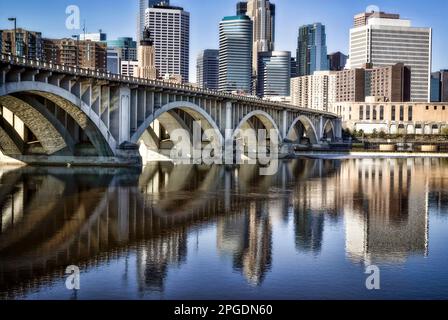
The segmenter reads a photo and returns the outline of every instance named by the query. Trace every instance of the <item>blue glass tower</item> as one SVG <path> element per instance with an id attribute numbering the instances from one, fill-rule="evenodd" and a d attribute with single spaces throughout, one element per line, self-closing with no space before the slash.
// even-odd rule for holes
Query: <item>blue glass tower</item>
<path id="1" fill-rule="evenodd" d="M 250 95 L 252 87 L 252 59 L 253 27 L 251 19 L 247 16 L 243 15 L 225 17 L 220 23 L 219 30 L 220 36 L 219 59 L 219 90 L 230 92 L 238 92 Z"/>
<path id="2" fill-rule="evenodd" d="M 327 52 L 326 37 L 325 26 L 320 23 L 314 23 L 316 24 L 305 25 L 301 27 L 300 26 L 298 39 L 297 60 L 298 72 L 299 76 L 310 75 L 317 71 L 322 71 L 329 70 Z"/>

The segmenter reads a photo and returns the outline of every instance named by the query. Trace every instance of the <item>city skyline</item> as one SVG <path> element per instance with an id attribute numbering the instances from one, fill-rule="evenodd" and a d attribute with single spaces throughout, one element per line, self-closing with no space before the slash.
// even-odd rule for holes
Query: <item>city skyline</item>
<path id="1" fill-rule="evenodd" d="M 353 25 L 353 15 L 362 12 L 373 2 L 367 1 L 349 1 L 342 5 L 326 0 L 316 0 L 313 4 L 282 0 L 271 1 L 277 6 L 276 43 L 276 50 L 295 51 L 298 28 L 304 24 L 320 22 L 326 25 L 328 52 L 339 51 L 347 54 L 349 46 L 349 30 Z M 19 3 L 6 3 L 0 15 L 0 28 L 5 29 L 13 27 L 7 18 L 15 15 L 18 19 L 18 26 L 29 30 L 42 32 L 42 37 L 69 37 L 75 33 L 82 33 L 82 30 L 66 30 L 65 25 L 65 9 L 70 3 L 59 1 L 47 0 L 36 3 L 29 1 L 23 1 Z M 233 15 L 237 1 L 232 0 L 212 1 L 199 5 L 191 1 L 183 0 L 172 1 L 173 5 L 184 7 L 191 15 L 190 79 L 196 79 L 196 69 L 195 60 L 198 53 L 205 49 L 217 49 L 219 44 L 218 28 L 219 22 L 224 15 Z M 79 6 L 81 13 L 81 24 L 86 23 L 87 32 L 97 32 L 100 28 L 107 34 L 109 40 L 122 36 L 129 36 L 136 37 L 136 20 L 138 12 L 138 1 L 126 2 L 126 4 L 116 3 L 111 7 L 106 5 L 105 0 L 97 0 L 92 3 L 84 0 L 80 0 L 75 3 Z M 432 1 L 432 4 L 410 1 L 399 0 L 392 4 L 382 0 L 375 2 L 380 10 L 393 13 L 399 13 L 403 18 L 412 20 L 414 25 L 433 28 L 433 64 L 432 71 L 448 68 L 448 60 L 442 55 L 448 46 L 443 40 L 443 34 L 448 31 L 448 26 L 443 24 L 443 8 L 448 9 L 448 4 Z M 38 10 L 43 13 L 37 17 L 32 14 Z M 117 28 L 117 19 L 124 22 Z M 99 16 L 95 15 L 100 9 L 104 13 Z M 203 19 L 204 15 L 208 18 Z"/>

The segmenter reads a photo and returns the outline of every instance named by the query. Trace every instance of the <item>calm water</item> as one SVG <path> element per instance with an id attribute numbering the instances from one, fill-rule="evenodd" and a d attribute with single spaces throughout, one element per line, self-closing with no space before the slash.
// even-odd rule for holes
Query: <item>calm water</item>
<path id="1" fill-rule="evenodd" d="M 143 173 L 119 169 L 0 168 L 0 298 L 27 299 L 361 299 L 448 298 L 448 161 L 439 159 L 379 160 L 360 160 L 296 160 L 282 163 L 276 177 L 260 177 L 256 166 L 243 166 L 239 168 L 157 165 L 146 167 Z M 65 267 L 76 264 L 81 270 L 81 290 L 75 293 L 65 288 Z M 381 269 L 381 291 L 367 291 L 365 268 L 373 263 Z"/>

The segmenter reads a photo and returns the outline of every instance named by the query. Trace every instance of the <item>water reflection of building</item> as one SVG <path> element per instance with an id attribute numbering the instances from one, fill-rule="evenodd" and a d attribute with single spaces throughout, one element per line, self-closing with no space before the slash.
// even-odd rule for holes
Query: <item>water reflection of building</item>
<path id="1" fill-rule="evenodd" d="M 181 229 L 182 230 L 175 231 L 161 235 L 147 242 L 137 250 L 137 256 L 136 260 L 137 264 L 137 275 L 138 289 L 140 293 L 151 291 L 163 292 L 165 279 L 166 279 L 169 266 L 178 267 L 185 262 L 187 254 L 187 235 L 185 230 Z"/>
<path id="2" fill-rule="evenodd" d="M 314 213 L 308 210 L 304 211 L 296 210 L 294 213 L 294 220 L 296 248 L 297 250 L 307 252 L 317 253 L 321 251 L 324 227 L 324 223 L 325 219 L 324 214 L 320 213 Z"/>
<path id="3" fill-rule="evenodd" d="M 337 217 L 339 213 L 338 206 L 340 189 L 339 191 L 338 178 L 333 174 L 339 162 L 333 161 L 316 160 L 304 162 L 302 166 L 307 174 L 311 178 L 305 183 L 299 183 L 295 186 L 294 193 L 294 221 L 296 249 L 302 252 L 309 252 L 317 254 L 321 251 L 326 217 L 329 219 Z"/>
<path id="4" fill-rule="evenodd" d="M 428 177 L 421 167 L 417 170 L 415 160 L 390 159 L 386 160 L 374 159 L 358 159 L 344 162 L 340 172 L 342 189 L 344 217 L 346 228 L 346 249 L 347 255 L 351 260 L 368 263 L 403 262 L 412 254 L 426 255 L 428 246 L 428 215 L 426 197 L 426 192 Z"/>
<path id="5" fill-rule="evenodd" d="M 217 247 L 219 252 L 223 255 L 228 255 L 232 256 L 234 269 L 243 273 L 247 280 L 252 285 L 260 285 L 263 281 L 266 274 L 271 269 L 272 255 L 272 228 L 268 210 L 265 202 L 262 207 L 259 202 L 250 202 L 249 210 L 242 215 L 223 217 L 219 218 L 217 225 Z"/>

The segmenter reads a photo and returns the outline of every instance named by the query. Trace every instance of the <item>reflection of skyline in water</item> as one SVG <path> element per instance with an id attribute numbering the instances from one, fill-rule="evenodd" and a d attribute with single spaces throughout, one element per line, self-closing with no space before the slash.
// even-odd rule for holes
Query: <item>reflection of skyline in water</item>
<path id="1" fill-rule="evenodd" d="M 417 159 L 413 160 L 352 160 L 343 161 L 315 160 L 298 160 L 283 162 L 276 177 L 260 177 L 256 166 L 244 166 L 232 169 L 222 167 L 154 165 L 146 167 L 143 173 L 120 169 L 87 169 L 29 168 L 0 170 L 0 295 L 20 296 L 29 292 L 30 287 L 44 285 L 64 277 L 63 271 L 67 265 L 74 264 L 86 269 L 126 256 L 135 257 L 135 270 L 126 271 L 136 275 L 137 287 L 141 297 L 148 292 L 164 293 L 169 268 L 181 269 L 189 261 L 188 238 L 191 232 L 212 226 L 216 229 L 216 249 L 219 256 L 230 261 L 234 270 L 243 276 L 243 281 L 252 286 L 260 286 L 271 272 L 275 256 L 273 249 L 274 227 L 279 223 L 287 227 L 292 223 L 296 252 L 311 253 L 318 258 L 325 243 L 324 237 L 328 224 L 345 226 L 345 253 L 352 263 L 403 263 L 411 255 L 428 256 L 428 209 L 445 215 L 448 207 L 444 191 L 448 177 L 447 165 L 444 160 Z"/>

